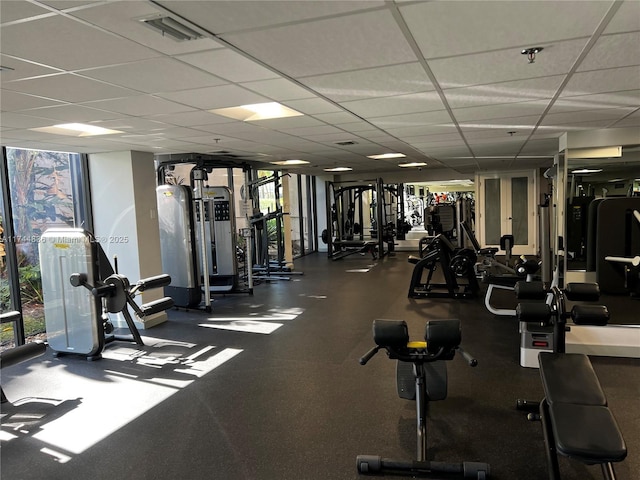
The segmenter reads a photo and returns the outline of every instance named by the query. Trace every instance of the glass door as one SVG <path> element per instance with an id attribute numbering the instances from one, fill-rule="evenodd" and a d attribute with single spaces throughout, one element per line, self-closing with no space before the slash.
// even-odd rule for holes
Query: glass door
<path id="1" fill-rule="evenodd" d="M 526 172 L 515 172 L 504 175 L 482 175 L 478 177 L 479 194 L 478 199 L 479 206 L 478 237 L 482 245 L 499 247 L 501 236 L 509 234 L 514 236 L 513 255 L 529 255 L 537 253 L 537 206 L 535 201 L 537 188 L 537 177 L 535 171 Z"/>

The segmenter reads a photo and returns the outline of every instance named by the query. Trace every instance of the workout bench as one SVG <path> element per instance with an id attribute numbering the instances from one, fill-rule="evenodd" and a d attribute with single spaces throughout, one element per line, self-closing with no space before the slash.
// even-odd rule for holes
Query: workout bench
<path id="1" fill-rule="evenodd" d="M 564 354 L 541 352 L 539 356 L 540 373 L 545 394 L 544 398 L 540 404 L 540 414 L 529 418 L 542 421 L 550 480 L 560 479 L 560 474 L 557 455 L 560 454 L 588 465 L 600 464 L 605 479 L 612 480 L 616 478 L 612 463 L 623 461 L 627 454 L 626 445 L 613 415 L 607 406 L 607 401 L 594 370 L 587 356 L 582 354 Z"/>

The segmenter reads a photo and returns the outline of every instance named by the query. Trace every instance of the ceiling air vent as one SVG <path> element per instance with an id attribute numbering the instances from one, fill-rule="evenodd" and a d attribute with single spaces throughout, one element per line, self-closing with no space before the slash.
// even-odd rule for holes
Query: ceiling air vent
<path id="1" fill-rule="evenodd" d="M 203 37 L 204 35 L 193 28 L 170 16 L 163 15 L 147 18 L 139 19 L 140 22 L 165 36 L 177 41 L 184 41 L 195 40 Z"/>
<path id="2" fill-rule="evenodd" d="M 350 141 L 345 141 L 335 142 L 336 145 L 344 146 L 355 145 L 357 144 L 357 142 L 349 140 Z"/>

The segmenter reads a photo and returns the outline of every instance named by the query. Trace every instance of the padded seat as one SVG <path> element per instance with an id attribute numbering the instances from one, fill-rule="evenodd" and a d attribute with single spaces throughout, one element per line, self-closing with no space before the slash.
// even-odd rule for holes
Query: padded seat
<path id="1" fill-rule="evenodd" d="M 422 258 L 413 255 L 409 255 L 407 259 L 409 263 L 413 264 L 417 264 L 421 259 Z"/>
<path id="2" fill-rule="evenodd" d="M 556 447 L 559 453 L 587 464 L 596 464 L 608 462 L 618 462 L 623 460 L 627 454 L 626 446 L 613 416 L 607 407 L 595 405 L 580 405 L 555 402 L 549 406 L 550 419 L 556 441 Z"/>
<path id="3" fill-rule="evenodd" d="M 488 275 L 483 278 L 483 283 L 498 285 L 509 287 L 514 287 L 518 282 L 522 280 L 522 277 L 514 275 Z"/>
<path id="4" fill-rule="evenodd" d="M 541 352 L 539 356 L 540 373 L 547 402 L 551 405 L 558 403 L 564 403 L 578 405 L 607 406 L 607 401 L 594 370 L 587 356 L 583 354 L 576 354 Z"/>

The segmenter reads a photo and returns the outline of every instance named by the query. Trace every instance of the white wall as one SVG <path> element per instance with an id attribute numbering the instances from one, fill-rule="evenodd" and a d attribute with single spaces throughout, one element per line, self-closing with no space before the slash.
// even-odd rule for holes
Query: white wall
<path id="1" fill-rule="evenodd" d="M 119 273 L 128 277 L 132 284 L 139 279 L 162 273 L 155 187 L 155 167 L 152 153 L 125 151 L 94 154 L 89 156 L 89 168 L 94 224 L 94 233 L 111 262 L 116 254 Z M 162 312 L 135 324 L 140 328 L 148 328 L 166 320 L 166 313 Z M 139 303 L 145 303 L 162 297 L 162 289 L 155 289 L 144 293 Z M 118 326 L 123 326 L 123 322 L 119 322 Z"/>

